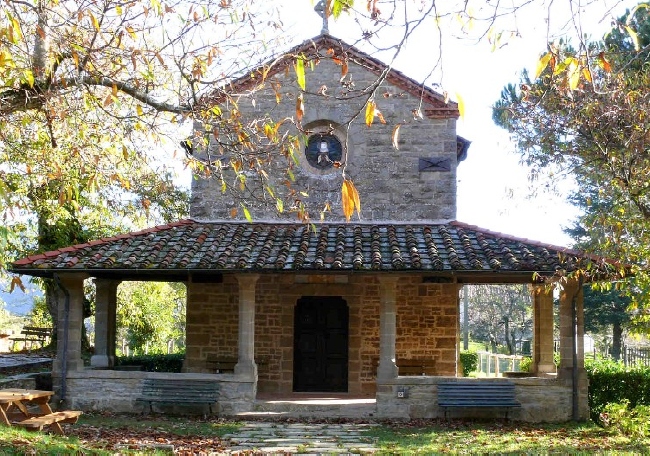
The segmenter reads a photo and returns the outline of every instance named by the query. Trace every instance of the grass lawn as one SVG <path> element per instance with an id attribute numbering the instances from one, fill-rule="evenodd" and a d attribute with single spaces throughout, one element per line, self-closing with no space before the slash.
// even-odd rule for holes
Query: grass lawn
<path id="1" fill-rule="evenodd" d="M 500 423 L 421 420 L 409 423 L 382 423 L 369 432 L 383 454 L 446 453 L 545 453 L 568 454 L 605 452 L 610 453 L 650 453 L 650 439 L 631 439 L 599 427 L 591 423 L 567 423 L 563 425 L 537 425 L 510 423 Z M 197 418 L 131 415 L 85 414 L 76 425 L 66 425 L 67 436 L 61 437 L 42 432 L 32 433 L 20 429 L 0 427 L 0 450 L 2 454 L 130 454 L 152 453 L 156 448 L 162 453 L 170 454 L 172 446 L 175 453 L 188 455 L 223 451 L 227 449 L 229 443 L 221 440 L 222 435 L 236 431 L 241 423 L 219 419 L 203 420 Z"/>

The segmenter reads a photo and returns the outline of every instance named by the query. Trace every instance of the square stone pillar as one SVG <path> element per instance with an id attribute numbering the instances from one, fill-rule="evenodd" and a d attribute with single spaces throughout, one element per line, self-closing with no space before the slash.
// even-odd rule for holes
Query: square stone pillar
<path id="1" fill-rule="evenodd" d="M 96 368 L 113 368 L 115 361 L 116 339 L 116 315 L 117 287 L 121 281 L 102 279 L 95 279 L 96 291 L 95 332 L 95 340 L 94 353 L 91 359 L 91 367 Z"/>
<path id="2" fill-rule="evenodd" d="M 576 280 L 571 280 L 564 284 L 560 294 L 560 370 L 569 372 L 561 372 L 563 376 L 571 376 L 570 372 L 573 367 L 573 361 L 574 345 L 573 338 L 574 324 L 576 325 L 577 337 L 577 367 L 584 370 L 584 325 L 583 294 L 582 287 Z M 575 299 L 575 304 L 576 320 L 574 323 L 573 314 L 573 305 Z"/>
<path id="3" fill-rule="evenodd" d="M 556 367 L 554 361 L 554 344 L 553 329 L 554 325 L 553 312 L 553 289 L 544 285 L 531 286 L 531 293 L 533 300 L 533 321 L 534 327 L 533 342 L 533 372 L 541 376 L 556 372 Z"/>
<path id="4" fill-rule="evenodd" d="M 239 316 L 238 349 L 238 362 L 235 366 L 234 370 L 235 374 L 246 376 L 253 380 L 257 379 L 257 366 L 254 360 L 255 336 L 255 315 L 256 293 L 255 287 L 259 277 L 257 274 L 239 274 L 235 276 L 239 284 Z"/>
<path id="5" fill-rule="evenodd" d="M 588 380 L 586 371 L 584 367 L 584 314 L 582 282 L 571 278 L 563 286 L 560 295 L 560 365 L 558 373 L 558 378 L 569 381 L 573 389 L 573 410 L 572 415 L 575 420 L 589 420 L 588 393 Z M 574 329 L 577 337 L 575 347 L 573 337 Z M 575 370 L 574 372 L 574 349 L 576 353 Z"/>
<path id="6" fill-rule="evenodd" d="M 88 276 L 84 274 L 68 274 L 64 273 L 59 275 L 60 285 L 64 288 L 58 293 L 59 299 L 58 306 L 57 345 L 57 354 L 53 364 L 53 374 L 60 377 L 64 370 L 68 372 L 75 371 L 80 371 L 84 369 L 84 363 L 81 356 L 81 344 L 82 334 L 84 293 L 83 282 Z"/>
<path id="7" fill-rule="evenodd" d="M 380 276 L 380 300 L 381 304 L 380 315 L 380 354 L 379 363 L 377 371 L 377 380 L 387 380 L 392 379 L 398 376 L 398 369 L 396 363 L 396 292 L 398 277 L 392 277 Z"/>

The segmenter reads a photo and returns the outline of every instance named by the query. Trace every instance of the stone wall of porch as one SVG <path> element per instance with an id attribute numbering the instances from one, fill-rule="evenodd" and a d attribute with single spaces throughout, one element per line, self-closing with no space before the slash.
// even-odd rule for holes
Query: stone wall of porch
<path id="1" fill-rule="evenodd" d="M 90 409 L 109 409 L 117 404 L 133 411 L 132 399 L 122 400 L 123 395 L 139 394 L 138 379 L 153 375 L 202 375 L 198 374 L 176 374 L 126 373 L 110 370 L 115 347 L 109 343 L 113 329 L 110 315 L 115 307 L 113 292 L 105 292 L 117 284 L 107 281 L 98 281 L 97 336 L 103 334 L 106 340 L 97 346 L 91 363 L 95 370 L 85 368 L 81 356 L 80 338 L 83 312 L 83 276 L 71 274 L 61 277 L 67 299 L 59 304 L 58 350 L 53 369 L 54 388 L 58 396 L 73 408 Z M 523 399 L 530 402 L 520 420 L 562 421 L 569 418 L 588 419 L 587 384 L 582 343 L 584 329 L 581 284 L 567 280 L 560 294 L 560 333 L 561 361 L 557 374 L 547 372 L 552 336 L 552 295 L 549 289 L 537 287 L 534 304 L 535 326 L 535 365 L 538 378 L 513 380 L 518 383 L 527 382 L 524 386 L 538 388 Z M 414 276 L 382 276 L 376 278 L 379 306 L 379 333 L 373 345 L 380 347 L 376 381 L 377 414 L 389 417 L 430 417 L 434 409 L 419 409 L 415 406 L 405 408 L 410 402 L 397 397 L 395 387 L 413 384 L 413 394 L 408 397 L 425 399 L 424 406 L 437 408 L 431 402 L 435 396 L 434 384 L 444 377 L 398 377 L 395 362 L 401 334 L 398 325 L 400 312 L 404 316 L 403 302 L 435 302 L 435 295 L 454 297 L 454 304 L 446 303 L 443 308 L 455 308 L 457 322 L 458 284 L 426 284 Z M 224 392 L 223 403 L 233 411 L 250 407 L 256 396 L 259 375 L 252 353 L 258 339 L 255 334 L 256 318 L 255 305 L 259 297 L 258 284 L 259 276 L 244 274 L 235 276 L 238 292 L 227 299 L 238 303 L 238 328 L 231 328 L 237 336 L 233 343 L 237 348 L 239 361 L 235 367 L 235 373 Z M 297 279 L 301 296 L 321 292 L 325 295 L 353 296 L 354 283 L 338 284 L 339 288 L 330 288 L 331 283 L 312 283 L 315 279 Z M 458 339 L 457 326 L 450 349 L 456 366 Z M 105 389 L 110 383 L 115 385 L 115 394 L 107 394 Z M 372 276 L 364 276 L 363 284 L 373 286 Z M 543 412 L 552 403 L 554 411 Z M 447 338 L 451 337 L 451 329 L 447 327 Z M 428 309 L 415 304 L 414 309 Z M 436 348 L 436 341 L 426 343 Z M 220 376 L 206 374 L 212 379 Z M 568 396 L 571 404 L 565 403 Z"/>
<path id="2" fill-rule="evenodd" d="M 142 381 L 146 378 L 177 378 L 211 380 L 219 383 L 220 395 L 218 406 L 212 409 L 215 416 L 236 417 L 256 410 L 257 402 L 253 393 L 254 388 L 249 380 L 233 374 L 170 374 L 87 369 L 83 371 L 71 372 L 68 377 L 68 393 L 66 399 L 68 407 L 85 411 L 106 411 L 120 413 L 143 413 L 148 411 L 148 406 L 136 400 L 142 389 Z M 375 407 L 368 417 L 398 419 L 444 418 L 444 412 L 437 405 L 437 384 L 443 381 L 449 381 L 451 377 L 400 377 L 379 383 Z M 569 380 L 546 377 L 510 379 L 515 383 L 516 397 L 523 407 L 509 411 L 508 416 L 512 420 L 528 422 L 563 422 L 571 419 L 572 388 Z M 505 411 L 496 409 L 451 411 L 449 417 L 499 419 L 505 417 Z M 274 414 L 278 416 L 291 416 L 291 409 L 274 408 Z M 309 414 L 309 406 L 304 404 L 305 395 L 301 409 L 301 417 Z M 348 395 L 329 395 L 345 401 Z M 322 406 L 315 406 L 314 417 L 322 410 Z M 404 398 L 397 397 L 398 390 L 406 393 Z M 203 413 L 204 409 L 196 408 L 195 413 Z M 337 416 L 335 412 L 331 412 L 330 418 Z"/>
<path id="3" fill-rule="evenodd" d="M 383 291 L 381 283 L 388 277 L 368 274 L 346 275 L 259 275 L 255 287 L 255 358 L 257 367 L 259 392 L 288 393 L 293 391 L 294 309 L 298 300 L 306 296 L 341 296 L 349 307 L 349 332 L 348 393 L 362 395 L 374 395 L 376 391 L 376 377 L 379 354 L 381 301 Z M 396 325 L 396 353 L 399 358 L 435 360 L 436 375 L 455 375 L 457 371 L 458 303 L 457 284 L 424 283 L 421 276 L 403 275 L 394 277 L 398 295 Z M 188 284 L 186 359 L 184 371 L 210 373 L 208 357 L 236 358 L 238 347 L 238 325 L 239 287 L 236 276 L 224 276 L 222 283 Z"/>

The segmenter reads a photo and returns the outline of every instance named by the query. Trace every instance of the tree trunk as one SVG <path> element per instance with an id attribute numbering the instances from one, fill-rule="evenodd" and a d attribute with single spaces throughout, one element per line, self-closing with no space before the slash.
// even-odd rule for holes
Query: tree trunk
<path id="1" fill-rule="evenodd" d="M 614 360 L 619 361 L 621 358 L 621 350 L 623 334 L 623 330 L 621 325 L 619 322 L 615 322 L 612 326 L 613 326 L 612 331 L 613 335 L 612 346 L 612 356 Z"/>

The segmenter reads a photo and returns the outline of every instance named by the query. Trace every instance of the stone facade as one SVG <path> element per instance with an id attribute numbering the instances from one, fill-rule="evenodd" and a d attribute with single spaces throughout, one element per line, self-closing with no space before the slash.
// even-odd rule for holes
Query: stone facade
<path id="1" fill-rule="evenodd" d="M 379 356 L 380 318 L 380 275 L 261 275 L 256 286 L 255 337 L 255 358 L 258 364 L 258 391 L 270 393 L 289 393 L 293 391 L 294 311 L 297 301 L 306 296 L 335 296 L 344 299 L 349 309 L 348 392 L 357 395 L 374 395 L 376 391 L 376 369 Z M 398 358 L 411 359 L 433 359 L 436 363 L 436 375 L 454 376 L 457 370 L 458 288 L 455 284 L 422 283 L 422 276 L 400 276 L 397 285 L 397 324 L 396 353 Z M 188 284 L 188 292 L 186 358 L 185 372 L 209 372 L 207 361 L 209 356 L 237 357 L 238 332 L 238 286 L 234 276 L 224 276 L 223 282 L 214 284 Z"/>
<path id="2" fill-rule="evenodd" d="M 418 94 L 412 94 L 385 81 L 376 91 L 376 103 L 387 123 L 383 124 L 377 119 L 370 128 L 364 122 L 364 103 L 368 94 L 346 94 L 352 80 L 356 88 L 368 87 L 376 81 L 377 74 L 351 60 L 344 83 L 340 82 L 342 67 L 329 58 L 322 58 L 314 67 L 313 71 L 307 70 L 302 125 L 306 131 L 322 131 L 331 128 L 343 145 L 343 161 L 347 166 L 344 173 L 353 181 L 361 196 L 362 203 L 361 220 L 383 220 L 450 221 L 456 217 L 456 178 L 457 154 L 456 118 L 447 116 L 438 118 L 414 117 L 413 111 L 426 111 L 427 101 L 422 102 Z M 312 207 L 312 219 L 317 219 L 317 214 L 328 202 L 332 207 L 326 218 L 329 222 L 343 219 L 340 199 L 342 169 L 333 167 L 325 170 L 315 168 L 308 163 L 304 154 L 305 141 L 294 124 L 286 121 L 281 128 L 303 138 L 295 155 L 299 163 L 292 171 L 295 178 L 292 189 L 306 192 L 308 196 L 298 195 Z M 296 119 L 296 99 L 300 93 L 293 68 L 270 76 L 260 91 L 238 98 L 237 107 L 245 123 L 268 114 L 276 122 L 286 118 Z M 192 181 L 191 217 L 197 220 L 227 220 L 232 218 L 231 210 L 241 207 L 235 196 L 222 192 L 220 180 L 214 178 L 199 178 Z M 255 182 L 253 177 L 246 181 L 250 198 L 247 203 L 254 219 L 296 219 L 295 214 L 278 214 L 274 203 Z M 282 181 L 287 179 L 284 170 L 294 162 L 279 155 L 268 166 L 271 185 L 277 194 L 288 191 Z M 212 134 L 198 134 L 210 139 L 209 156 L 229 160 L 228 151 L 221 148 Z M 419 170 L 419 158 L 445 162 L 448 169 L 429 172 Z M 392 132 L 399 124 L 399 151 L 392 147 Z M 322 87 L 328 87 L 327 96 L 317 95 Z M 205 157 L 196 140 L 197 155 Z M 345 123 L 359 114 L 347 130 Z"/>

